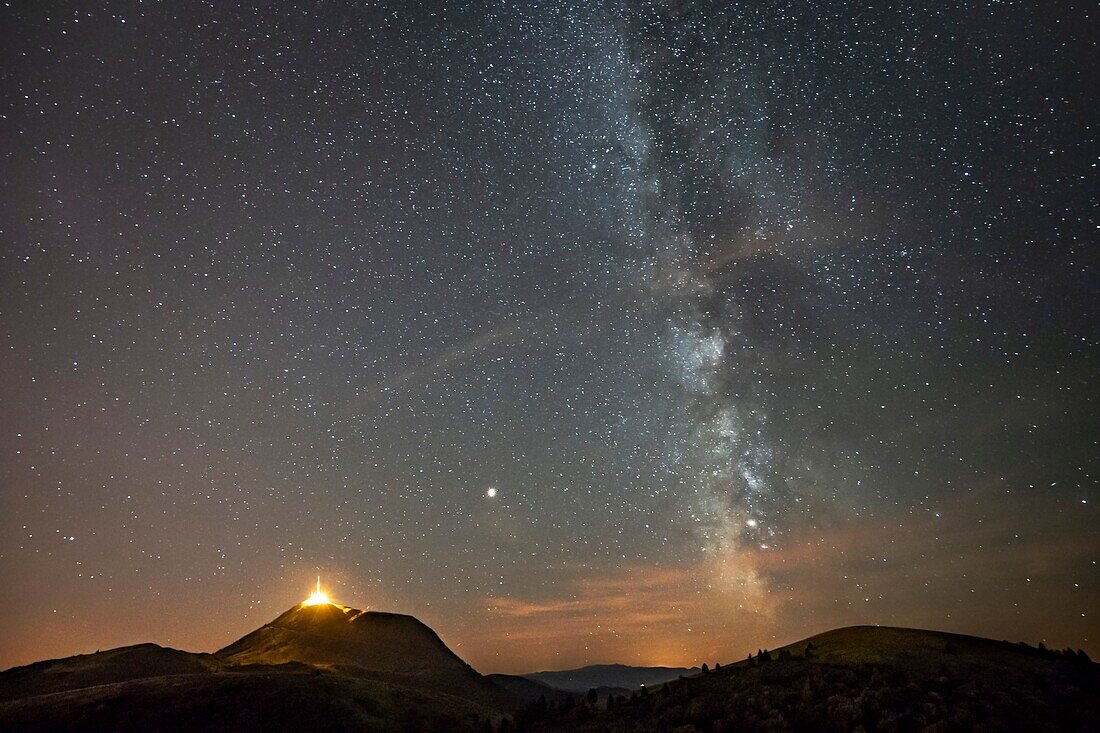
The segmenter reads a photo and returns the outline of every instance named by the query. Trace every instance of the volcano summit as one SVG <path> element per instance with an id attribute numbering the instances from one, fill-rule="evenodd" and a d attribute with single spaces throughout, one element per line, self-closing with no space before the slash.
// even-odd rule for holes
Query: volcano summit
<path id="1" fill-rule="evenodd" d="M 358 675 L 419 686 L 429 685 L 461 694 L 469 698 L 491 700 L 499 696 L 498 690 L 450 650 L 433 630 L 413 616 L 391 613 L 364 611 L 329 603 L 310 605 L 302 604 L 291 608 L 274 620 L 215 653 L 214 657 L 230 665 L 278 665 L 297 662 L 321 668 L 333 668 Z"/>

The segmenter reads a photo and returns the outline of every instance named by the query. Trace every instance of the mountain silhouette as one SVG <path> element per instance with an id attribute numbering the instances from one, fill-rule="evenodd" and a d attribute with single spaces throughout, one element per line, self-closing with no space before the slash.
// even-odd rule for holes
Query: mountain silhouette
<path id="1" fill-rule="evenodd" d="M 564 672 L 559 684 L 590 684 L 611 694 L 593 702 L 539 681 L 511 675 L 481 676 L 451 651 L 434 631 L 412 616 L 362 611 L 329 604 L 302 604 L 213 654 L 197 654 L 145 644 L 37 663 L 0 672 L 0 731 L 40 732 L 55 731 L 374 731 L 583 731 L 870 730 L 1100 730 L 1100 668 L 1084 654 L 938 632 L 884 627 L 852 627 L 833 631 L 707 671 L 603 665 Z M 639 681 L 657 674 L 676 678 L 638 689 Z"/>
<path id="2" fill-rule="evenodd" d="M 41 662 L 0 672 L 0 731 L 105 730 L 296 730 L 321 728 L 328 730 L 447 730 L 496 719 L 529 701 L 539 690 L 533 686 L 499 685 L 481 675 L 453 653 L 433 630 L 413 616 L 361 610 L 325 603 L 296 605 L 263 626 L 213 654 L 197 654 L 146 644 Z"/>
<path id="3" fill-rule="evenodd" d="M 287 662 L 300 662 L 313 665 L 346 666 L 365 670 L 427 676 L 449 675 L 481 677 L 474 670 L 450 650 L 433 630 L 413 616 L 391 613 L 364 611 L 332 604 L 298 605 L 288 610 L 272 621 L 215 653 L 214 657 L 231 664 L 279 664 Z"/>
<path id="4" fill-rule="evenodd" d="M 231 665 L 276 665 L 293 662 L 333 669 L 365 678 L 463 695 L 467 699 L 494 706 L 508 706 L 508 693 L 481 675 L 451 651 L 433 630 L 413 616 L 393 613 L 365 611 L 333 604 L 293 606 L 274 620 L 215 653 L 215 658 Z"/>

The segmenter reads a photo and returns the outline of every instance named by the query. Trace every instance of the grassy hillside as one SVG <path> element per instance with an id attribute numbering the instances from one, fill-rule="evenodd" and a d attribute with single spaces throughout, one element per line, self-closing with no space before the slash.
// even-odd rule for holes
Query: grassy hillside
<path id="1" fill-rule="evenodd" d="M 221 666 L 211 655 L 190 653 L 161 647 L 154 644 L 143 644 L 62 659 L 44 661 L 0 672 L 0 702 L 16 699 L 32 695 L 39 695 L 156 676 L 202 673 Z"/>
<path id="2" fill-rule="evenodd" d="M 524 729 L 536 731 L 715 731 L 751 730 L 856 731 L 1043 730 L 1075 731 L 1100 730 L 1100 676 L 1097 665 L 1081 659 L 1010 643 L 928 631 L 871 627 L 852 627 L 829 632 L 769 653 L 770 661 L 741 662 L 604 703 L 554 710 L 539 720 L 519 721 Z"/>

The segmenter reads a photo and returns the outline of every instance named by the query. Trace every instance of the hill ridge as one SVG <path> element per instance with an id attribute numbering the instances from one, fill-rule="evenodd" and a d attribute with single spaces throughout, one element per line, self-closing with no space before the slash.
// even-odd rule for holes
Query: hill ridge
<path id="1" fill-rule="evenodd" d="M 0 673 L 0 730 L 40 731 L 121 729 L 262 731 L 326 727 L 333 729 L 480 731 L 509 715 L 520 729 L 530 731 L 619 731 L 786 729 L 831 727 L 840 729 L 1009 728 L 1068 730 L 1100 729 L 1100 666 L 1079 655 L 953 632 L 864 624 L 824 631 L 771 650 L 771 658 L 733 661 L 713 670 L 630 691 L 607 689 L 593 705 L 537 679 L 499 675 L 484 678 L 453 653 L 431 628 L 412 615 L 365 611 L 362 631 L 385 648 L 391 629 L 413 629 L 420 642 L 429 637 L 462 667 L 449 663 L 411 669 L 366 657 L 379 671 L 346 667 L 343 660 L 278 662 L 279 644 L 290 643 L 289 652 L 363 654 L 355 636 L 318 634 L 302 629 L 351 626 L 359 619 L 331 609 L 305 611 L 295 606 L 277 627 L 267 623 L 229 646 L 257 652 L 258 659 L 180 651 L 149 642 L 56 660 L 44 660 Z M 645 669 L 614 663 L 577 668 L 608 672 Z M 274 649 L 276 660 L 261 659 Z M 676 674 L 685 668 L 661 667 Z"/>

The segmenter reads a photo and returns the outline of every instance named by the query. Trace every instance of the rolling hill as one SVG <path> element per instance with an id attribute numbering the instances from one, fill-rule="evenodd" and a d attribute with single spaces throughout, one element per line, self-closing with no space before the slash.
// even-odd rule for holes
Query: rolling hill
<path id="1" fill-rule="evenodd" d="M 574 706 L 550 712 L 538 720 L 525 721 L 525 728 L 535 731 L 673 731 L 677 732 L 755 730 L 856 731 L 1040 730 L 1075 731 L 1100 730 L 1100 667 L 1081 655 L 974 637 L 923 630 L 863 626 L 838 629 L 718 669 L 594 705 Z"/>
<path id="2" fill-rule="evenodd" d="M 174 675 L 201 674 L 217 668 L 220 664 L 209 655 L 188 653 L 151 644 L 141 644 L 96 653 L 40 662 L 0 672 L 0 703 L 26 697 L 123 682 L 136 679 Z"/>

